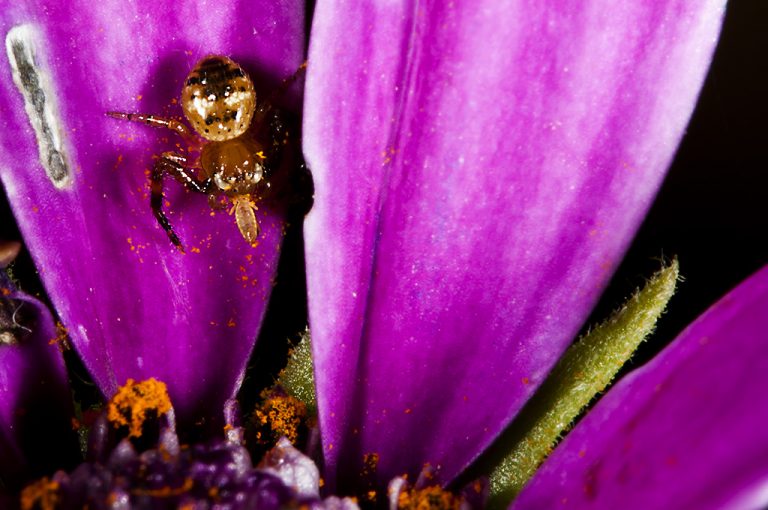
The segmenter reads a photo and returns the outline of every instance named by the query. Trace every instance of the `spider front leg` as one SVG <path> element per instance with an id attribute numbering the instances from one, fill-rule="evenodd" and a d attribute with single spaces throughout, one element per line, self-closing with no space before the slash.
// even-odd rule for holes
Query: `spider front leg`
<path id="1" fill-rule="evenodd" d="M 155 162 L 151 174 L 151 186 L 150 205 L 156 219 L 168 236 L 170 240 L 181 252 L 185 252 L 183 246 L 178 236 L 169 221 L 162 208 L 163 202 L 163 179 L 166 174 L 170 174 L 178 181 L 190 190 L 201 193 L 209 193 L 212 184 L 209 179 L 201 180 L 196 177 L 193 169 L 184 166 L 188 162 L 184 156 L 171 152 L 166 152 Z"/>
<path id="2" fill-rule="evenodd" d="M 199 142 L 193 132 L 183 123 L 177 120 L 148 114 L 133 113 L 117 112 L 111 111 L 106 114 L 113 118 L 144 123 L 153 127 L 158 127 L 170 129 L 180 136 L 191 146 L 198 146 Z"/>
<path id="3" fill-rule="evenodd" d="M 177 153 L 171 152 L 164 152 L 159 160 L 165 160 L 168 167 L 166 172 L 171 174 L 178 182 L 182 184 L 188 189 L 195 192 L 206 194 L 210 193 L 213 186 L 212 179 L 202 179 L 197 178 L 197 171 L 201 169 L 196 165 L 191 165 L 187 157 Z"/>

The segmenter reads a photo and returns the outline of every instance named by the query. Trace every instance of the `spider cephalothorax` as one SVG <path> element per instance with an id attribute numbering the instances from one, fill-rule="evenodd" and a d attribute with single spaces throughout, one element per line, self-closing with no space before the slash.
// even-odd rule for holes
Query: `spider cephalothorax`
<path id="1" fill-rule="evenodd" d="M 176 152 L 165 152 L 156 160 L 151 173 L 151 207 L 155 216 L 173 244 L 183 251 L 181 242 L 162 209 L 164 175 L 169 174 L 192 191 L 208 194 L 211 207 L 218 205 L 217 198 L 222 195 L 230 199 L 237 225 L 244 239 L 254 245 L 259 235 L 259 228 L 255 213 L 257 201 L 264 189 L 269 187 L 268 177 L 279 163 L 281 152 L 287 136 L 278 112 L 272 108 L 269 101 L 258 103 L 253 83 L 245 71 L 235 62 L 225 56 L 208 56 L 197 63 L 186 79 L 181 94 L 181 104 L 186 118 L 203 141 L 183 123 L 174 119 L 145 114 L 116 112 L 108 112 L 110 116 L 131 121 L 143 122 L 153 126 L 171 129 L 187 141 L 191 149 L 188 154 L 199 154 L 194 157 Z M 293 77 L 284 83 L 292 83 Z"/>

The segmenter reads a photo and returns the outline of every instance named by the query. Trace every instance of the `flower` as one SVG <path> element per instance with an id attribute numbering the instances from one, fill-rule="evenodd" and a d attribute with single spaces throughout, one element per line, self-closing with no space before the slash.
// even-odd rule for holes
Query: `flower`
<path id="1" fill-rule="evenodd" d="M 449 482 L 492 442 L 534 391 L 584 321 L 647 209 L 691 112 L 718 31 L 723 1 L 658 0 L 638 6 L 519 4 L 500 6 L 495 2 L 435 5 L 319 3 L 313 21 L 304 115 L 304 150 L 316 184 L 316 200 L 305 227 L 308 288 L 326 481 L 344 491 L 352 490 L 366 454 L 379 454 L 376 475 L 381 483 L 405 472 L 415 476 L 427 461 L 437 468 L 437 481 Z M 203 420 L 215 431 L 225 402 L 236 394 L 263 315 L 278 255 L 283 221 L 278 211 L 260 210 L 265 236 L 256 251 L 245 250 L 229 218 L 210 215 L 202 199 L 168 187 L 175 225 L 197 250 L 178 255 L 149 214 L 142 166 L 169 143 L 143 127 L 117 123 L 102 114 L 112 108 L 162 112 L 192 63 L 206 53 L 225 53 L 274 80 L 290 74 L 302 60 L 304 6 L 298 2 L 141 5 L 108 1 L 96 5 L 4 5 L 2 32 L 19 27 L 8 44 L 36 129 L 31 124 L 7 68 L 0 100 L 7 115 L 0 174 L 26 241 L 74 346 L 103 392 L 110 396 L 125 379 L 155 376 L 166 382 L 183 428 Z"/>
<path id="2" fill-rule="evenodd" d="M 581 326 L 640 221 L 665 171 L 690 113 L 718 30 L 723 3 L 690 4 L 664 1 L 607 9 L 600 4 L 520 3 L 503 6 L 490 2 L 426 6 L 404 3 L 379 3 L 364 7 L 340 1 L 317 9 L 313 22 L 304 110 L 304 149 L 315 183 L 315 205 L 305 224 L 308 289 L 320 412 L 327 476 L 350 479 L 368 452 L 380 452 L 379 473 L 382 481 L 402 471 L 417 472 L 425 461 L 439 467 L 441 480 L 451 480 L 491 442 L 522 407 Z"/>
<path id="3" fill-rule="evenodd" d="M 303 4 L 263 2 L 261 9 L 245 10 L 225 1 L 209 5 L 105 2 L 97 6 L 84 2 L 45 6 L 10 2 L 3 7 L 3 26 L 8 52 L 18 67 L 16 81 L 25 80 L 29 96 L 43 98 L 25 107 L 43 114 L 45 124 L 33 129 L 8 64 L 3 67 L 2 111 L 6 112 L 3 152 L 14 156 L 2 162 L 2 179 L 30 253 L 74 345 L 99 388 L 108 396 L 129 378 L 144 379 L 152 375 L 167 383 L 182 426 L 213 418 L 213 430 L 223 424 L 208 412 L 233 397 L 241 382 L 268 300 L 281 244 L 282 219 L 278 213 L 261 211 L 262 240 L 256 250 L 241 250 L 241 238 L 225 211 L 212 216 L 203 196 L 189 195 L 177 186 L 165 186 L 170 217 L 190 252 L 182 257 L 166 242 L 150 212 L 146 172 L 154 156 L 169 148 L 168 136 L 106 117 L 105 111 L 120 109 L 165 113 L 190 67 L 202 56 L 192 52 L 203 44 L 205 51 L 232 54 L 249 66 L 280 77 L 290 75 L 303 59 Z M 40 165 L 40 150 L 45 151 L 44 160 L 63 163 Z M 254 27 L 263 27 L 262 36 L 253 35 Z M 36 61 L 39 70 L 24 64 Z M 285 29 L 269 32 L 275 25 Z"/>
<path id="4" fill-rule="evenodd" d="M 765 459 L 768 445 L 763 429 L 766 417 L 765 388 L 768 357 L 766 326 L 768 321 L 768 267 L 764 267 L 721 300 L 691 325 L 666 349 L 647 365 L 637 370 L 617 384 L 567 437 L 540 469 L 513 505 L 514 509 L 554 508 L 559 505 L 581 508 L 714 508 L 765 508 L 768 503 L 768 464 Z"/>

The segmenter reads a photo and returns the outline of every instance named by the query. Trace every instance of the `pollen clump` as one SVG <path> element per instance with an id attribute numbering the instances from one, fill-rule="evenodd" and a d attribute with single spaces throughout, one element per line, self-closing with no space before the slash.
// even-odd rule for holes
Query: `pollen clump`
<path id="1" fill-rule="evenodd" d="M 137 383 L 132 379 L 128 379 L 125 385 L 119 388 L 117 392 L 109 402 L 107 415 L 108 419 L 115 427 L 124 426 L 129 427 L 129 437 L 141 437 L 143 423 L 150 417 L 158 417 L 167 413 L 171 408 L 171 403 L 165 383 L 153 378 Z"/>
<path id="2" fill-rule="evenodd" d="M 460 496 L 458 496 L 436 485 L 420 489 L 410 489 L 402 490 L 398 495 L 398 499 L 397 506 L 398 510 L 458 510 L 463 500 Z"/>
<path id="3" fill-rule="evenodd" d="M 380 455 L 377 453 L 368 453 L 363 456 L 363 464 L 364 462 L 363 470 L 363 474 L 375 475 L 380 459 Z"/>
<path id="4" fill-rule="evenodd" d="M 268 443 L 284 436 L 291 442 L 295 444 L 299 437 L 301 426 L 307 415 L 307 410 L 305 404 L 293 396 L 276 393 L 271 393 L 264 401 L 260 408 L 255 409 L 253 419 L 257 427 L 256 438 L 260 443 Z"/>
<path id="5" fill-rule="evenodd" d="M 58 346 L 59 350 L 63 353 L 71 349 L 69 342 L 68 329 L 58 320 L 55 325 L 56 327 L 56 335 L 53 339 L 49 340 L 49 345 L 54 345 Z"/>
<path id="6" fill-rule="evenodd" d="M 141 496 L 146 496 L 158 498 L 167 498 L 184 494 L 192 490 L 194 486 L 194 482 L 191 478 L 187 477 L 181 486 L 177 487 L 165 486 L 154 489 L 133 489 L 131 493 Z"/>
<path id="7" fill-rule="evenodd" d="M 31 510 L 34 508 L 38 508 L 42 510 L 54 510 L 58 505 L 60 499 L 59 490 L 59 483 L 51 480 L 47 477 L 45 477 L 30 484 L 23 489 L 20 496 L 21 510 Z"/>

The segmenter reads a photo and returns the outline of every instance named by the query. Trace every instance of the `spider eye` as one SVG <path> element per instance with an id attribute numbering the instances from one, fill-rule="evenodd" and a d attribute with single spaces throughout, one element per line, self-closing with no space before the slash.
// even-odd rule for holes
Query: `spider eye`
<path id="1" fill-rule="evenodd" d="M 186 117 L 197 132 L 206 139 L 213 141 L 222 141 L 240 136 L 247 130 L 253 117 L 256 104 L 256 93 L 251 79 L 237 63 L 224 56 L 210 56 L 201 60 L 190 73 L 182 90 L 182 106 Z"/>

